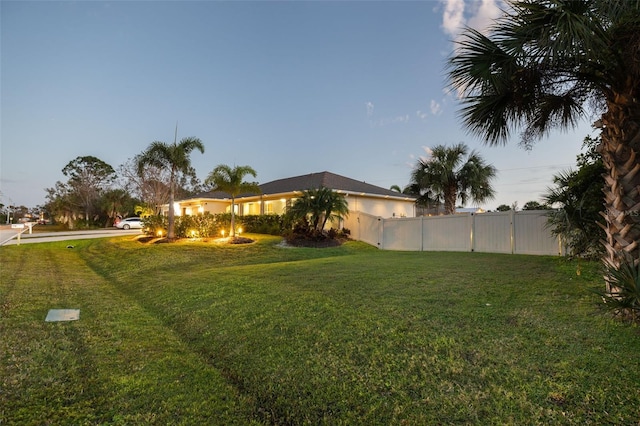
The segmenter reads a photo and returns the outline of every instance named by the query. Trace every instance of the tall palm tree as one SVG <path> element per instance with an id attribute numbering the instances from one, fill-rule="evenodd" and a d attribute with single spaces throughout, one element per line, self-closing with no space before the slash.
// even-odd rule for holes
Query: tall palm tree
<path id="1" fill-rule="evenodd" d="M 462 119 L 471 131 L 486 138 L 489 144 L 506 143 L 514 129 L 524 129 L 523 143 L 528 146 L 554 128 L 565 129 L 574 126 L 581 117 L 599 117 L 594 127 L 600 127 L 602 140 L 599 149 L 606 170 L 604 198 L 605 261 L 615 268 L 623 257 L 631 257 L 636 267 L 640 262 L 640 158 L 637 153 L 640 148 L 640 0 L 605 1 L 601 0 L 524 0 L 509 2 L 510 9 L 494 23 L 488 36 L 468 28 L 449 62 L 451 83 L 463 96 Z"/>
<path id="2" fill-rule="evenodd" d="M 485 163 L 478 153 L 474 151 L 469 152 L 468 148 L 464 143 L 450 147 L 439 145 L 433 148 L 429 159 L 419 159 L 412 173 L 411 179 L 412 183 L 420 188 L 433 198 L 444 200 L 445 214 L 454 214 L 456 202 L 459 198 L 463 206 L 469 200 L 480 203 L 494 198 L 494 191 L 491 185 L 491 180 L 495 177 L 496 171 L 494 167 Z"/>
<path id="3" fill-rule="evenodd" d="M 152 142 L 148 148 L 137 159 L 137 171 L 141 176 L 146 166 L 150 166 L 169 171 L 169 200 L 168 223 L 168 231 L 167 238 L 171 240 L 175 237 L 174 224 L 175 220 L 174 203 L 176 181 L 180 173 L 189 174 L 193 174 L 190 157 L 191 152 L 196 149 L 204 154 L 204 146 L 200 139 L 193 137 L 186 137 L 177 142 L 177 134 L 173 144 L 168 144 L 164 142 L 156 141 Z"/>
<path id="4" fill-rule="evenodd" d="M 212 185 L 214 190 L 218 190 L 230 194 L 231 198 L 231 223 L 230 236 L 235 238 L 235 198 L 242 193 L 260 193 L 261 191 L 257 182 L 244 182 L 245 175 L 250 175 L 255 178 L 257 174 L 255 170 L 249 166 L 235 166 L 232 168 L 227 165 L 222 164 L 215 167 L 210 173 L 205 181 L 206 184 Z"/>
<path id="5" fill-rule="evenodd" d="M 311 189 L 304 191 L 300 197 L 294 202 L 287 213 L 295 220 L 302 219 L 308 219 L 312 231 L 321 232 L 328 221 L 338 220 L 348 216 L 349 212 L 348 207 L 348 203 L 344 195 L 325 187 L 321 187 L 316 189 Z"/>

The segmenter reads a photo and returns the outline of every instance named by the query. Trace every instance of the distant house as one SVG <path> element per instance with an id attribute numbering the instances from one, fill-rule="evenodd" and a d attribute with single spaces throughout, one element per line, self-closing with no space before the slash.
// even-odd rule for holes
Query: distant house
<path id="1" fill-rule="evenodd" d="M 303 191 L 325 187 L 345 195 L 350 211 L 357 211 L 384 218 L 399 217 L 415 217 L 415 198 L 407 195 L 325 171 L 277 180 L 260 185 L 261 194 L 242 194 L 235 199 L 236 215 L 257 215 L 282 214 Z M 213 214 L 230 212 L 231 206 L 231 199 L 228 193 L 217 191 L 212 191 L 198 194 L 190 198 L 179 200 L 174 205 L 176 215 L 193 215 L 209 213 Z M 169 207 L 165 206 L 165 214 Z"/>

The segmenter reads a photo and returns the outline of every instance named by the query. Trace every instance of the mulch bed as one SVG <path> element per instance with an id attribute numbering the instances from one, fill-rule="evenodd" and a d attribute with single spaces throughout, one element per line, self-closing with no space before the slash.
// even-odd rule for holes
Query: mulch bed
<path id="1" fill-rule="evenodd" d="M 188 238 L 179 238 L 169 239 L 165 237 L 145 236 L 141 236 L 137 238 L 136 237 L 136 241 L 146 244 L 156 244 L 176 242 L 182 240 L 191 240 Z M 249 244 L 254 242 L 255 240 L 249 238 L 241 237 L 235 237 L 229 238 L 223 242 L 230 244 Z M 201 242 L 209 242 L 211 239 L 202 239 Z"/>
<path id="2" fill-rule="evenodd" d="M 252 239 L 243 237 L 239 237 L 235 236 L 237 237 L 230 238 L 228 242 L 230 244 L 247 244 L 252 243 L 255 241 Z"/>
<path id="3" fill-rule="evenodd" d="M 294 239 L 289 239 L 286 241 L 288 245 L 298 247 L 323 248 L 336 247 L 341 245 L 342 241 L 338 239 L 331 239 L 315 240 L 299 238 Z"/>

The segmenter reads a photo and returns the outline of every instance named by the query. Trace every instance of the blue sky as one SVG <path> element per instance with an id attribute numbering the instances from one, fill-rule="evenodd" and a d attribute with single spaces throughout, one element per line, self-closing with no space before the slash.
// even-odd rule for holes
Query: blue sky
<path id="1" fill-rule="evenodd" d="M 408 183 L 412 166 L 432 145 L 466 143 L 499 170 L 494 185 L 498 197 L 482 206 L 492 210 L 500 204 L 538 200 L 552 182 L 552 174 L 573 166 L 584 136 L 593 133 L 586 122 L 573 132 L 552 134 L 528 152 L 520 147 L 517 133 L 506 147 L 490 147 L 465 131 L 457 114 L 459 107 L 456 94 L 447 89 L 445 64 L 462 25 L 484 28 L 497 11 L 495 0 L 453 1 L 295 1 L 283 2 L 153 1 L 1 2 L 1 100 L 0 203 L 33 206 L 45 203 L 46 189 L 65 179 L 60 170 L 77 156 L 94 155 L 116 168 L 158 140 L 172 143 L 177 122 L 179 138 L 193 135 L 204 141 L 205 153 L 194 152 L 191 159 L 201 180 L 218 164 L 249 165 L 257 171 L 259 183 L 324 170 L 387 188 Z"/>

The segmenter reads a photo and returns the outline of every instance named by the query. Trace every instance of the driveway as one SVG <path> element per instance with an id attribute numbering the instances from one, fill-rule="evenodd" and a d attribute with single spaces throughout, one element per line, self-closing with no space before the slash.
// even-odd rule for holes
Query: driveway
<path id="1" fill-rule="evenodd" d="M 18 233 L 22 232 L 20 239 L 20 244 L 72 240 L 130 235 L 137 235 L 142 233 L 141 229 L 126 230 L 122 230 L 114 228 L 110 228 L 97 230 L 83 230 L 55 232 L 40 232 L 29 234 L 28 228 L 22 229 L 17 229 L 11 228 L 11 225 L 0 225 L 0 245 L 15 245 L 18 243 L 17 238 Z M 41 228 L 47 225 L 35 225 Z"/>

